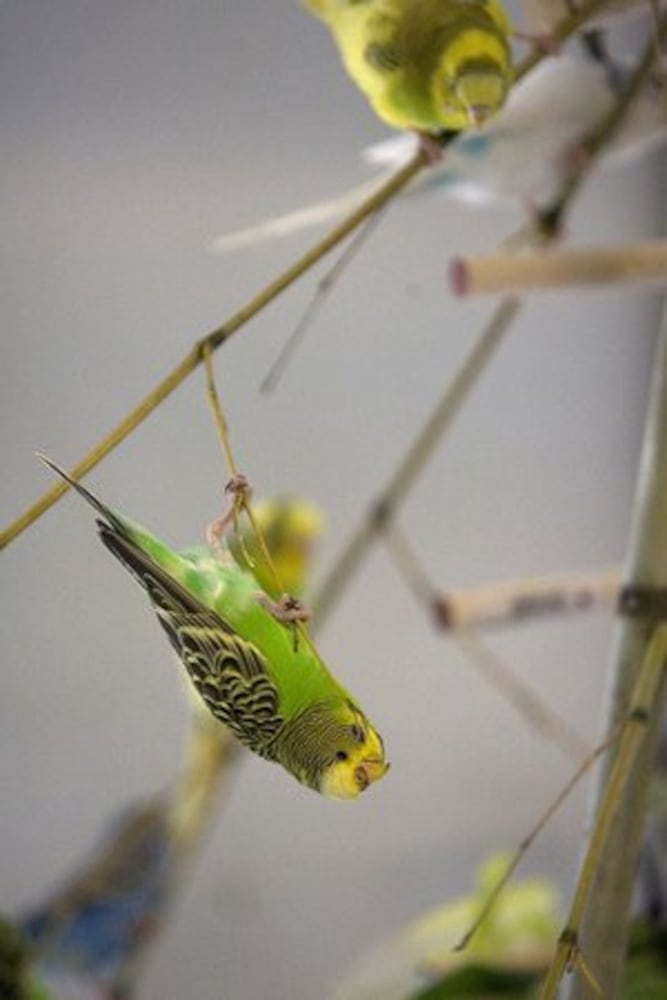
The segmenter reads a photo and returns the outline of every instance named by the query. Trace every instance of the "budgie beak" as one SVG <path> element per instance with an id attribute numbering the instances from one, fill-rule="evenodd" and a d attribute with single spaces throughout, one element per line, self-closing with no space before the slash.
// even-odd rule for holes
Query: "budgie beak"
<path id="1" fill-rule="evenodd" d="M 470 123 L 473 127 L 481 127 L 491 116 L 493 112 L 488 107 L 480 106 L 472 106 L 467 109 Z"/>
<path id="2" fill-rule="evenodd" d="M 386 774 L 390 767 L 390 763 L 379 759 L 368 759 L 362 761 L 355 770 L 355 778 L 361 790 L 365 790 L 372 783 L 380 779 Z"/>
<path id="3" fill-rule="evenodd" d="M 503 80 L 497 73 L 488 71 L 468 71 L 460 75 L 456 87 L 456 94 L 467 115 L 470 124 L 475 127 L 479 127 L 495 115 L 503 103 L 506 95 L 506 87 Z"/>
<path id="4" fill-rule="evenodd" d="M 324 774 L 320 783 L 319 790 L 325 797 L 344 800 L 355 799 L 369 788 L 372 783 L 382 778 L 389 768 L 389 764 L 379 757 L 362 758 L 355 763 L 349 760 L 334 763 Z"/>

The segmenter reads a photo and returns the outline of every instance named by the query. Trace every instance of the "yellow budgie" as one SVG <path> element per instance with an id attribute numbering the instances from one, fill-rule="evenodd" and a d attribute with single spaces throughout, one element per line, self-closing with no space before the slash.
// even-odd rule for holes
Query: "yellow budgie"
<path id="1" fill-rule="evenodd" d="M 498 0 L 302 0 L 306 7 L 329 27 L 348 73 L 367 97 L 379 117 L 392 126 L 428 134 L 465 130 L 479 125 L 493 116 L 502 106 L 507 96 L 513 76 L 509 37 L 511 30 L 509 19 Z"/>

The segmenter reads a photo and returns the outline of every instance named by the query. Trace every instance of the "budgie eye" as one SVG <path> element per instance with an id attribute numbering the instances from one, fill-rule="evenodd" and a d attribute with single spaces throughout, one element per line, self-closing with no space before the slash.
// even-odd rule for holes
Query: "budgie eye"
<path id="1" fill-rule="evenodd" d="M 346 751 L 340 750 L 335 753 L 335 759 L 338 761 L 345 761 L 348 759 L 348 755 Z"/>

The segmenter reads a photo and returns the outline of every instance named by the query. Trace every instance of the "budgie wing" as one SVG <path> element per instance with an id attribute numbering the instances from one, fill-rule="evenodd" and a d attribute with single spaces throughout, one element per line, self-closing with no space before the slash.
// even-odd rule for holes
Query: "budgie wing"
<path id="1" fill-rule="evenodd" d="M 147 592 L 160 622 L 195 687 L 215 717 L 225 724 L 239 740 L 255 752 L 268 759 L 273 759 L 271 744 L 284 722 L 279 711 L 279 692 L 272 678 L 267 660 L 252 643 L 242 638 L 223 617 L 209 609 L 175 580 L 128 538 L 111 527 L 100 523 L 99 530 L 103 542 L 135 576 Z"/>

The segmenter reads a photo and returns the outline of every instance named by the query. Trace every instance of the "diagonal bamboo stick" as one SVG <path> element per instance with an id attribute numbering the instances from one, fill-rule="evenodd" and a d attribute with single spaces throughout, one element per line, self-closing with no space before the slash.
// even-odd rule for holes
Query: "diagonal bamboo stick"
<path id="1" fill-rule="evenodd" d="M 521 308 L 521 302 L 513 297 L 502 301 L 470 351 L 425 424 L 400 462 L 394 473 L 360 522 L 313 601 L 313 622 L 319 626 L 333 609 L 349 580 L 361 564 L 384 527 L 389 524 L 420 475 L 445 433 L 449 429 L 463 404 L 492 358 Z"/>

